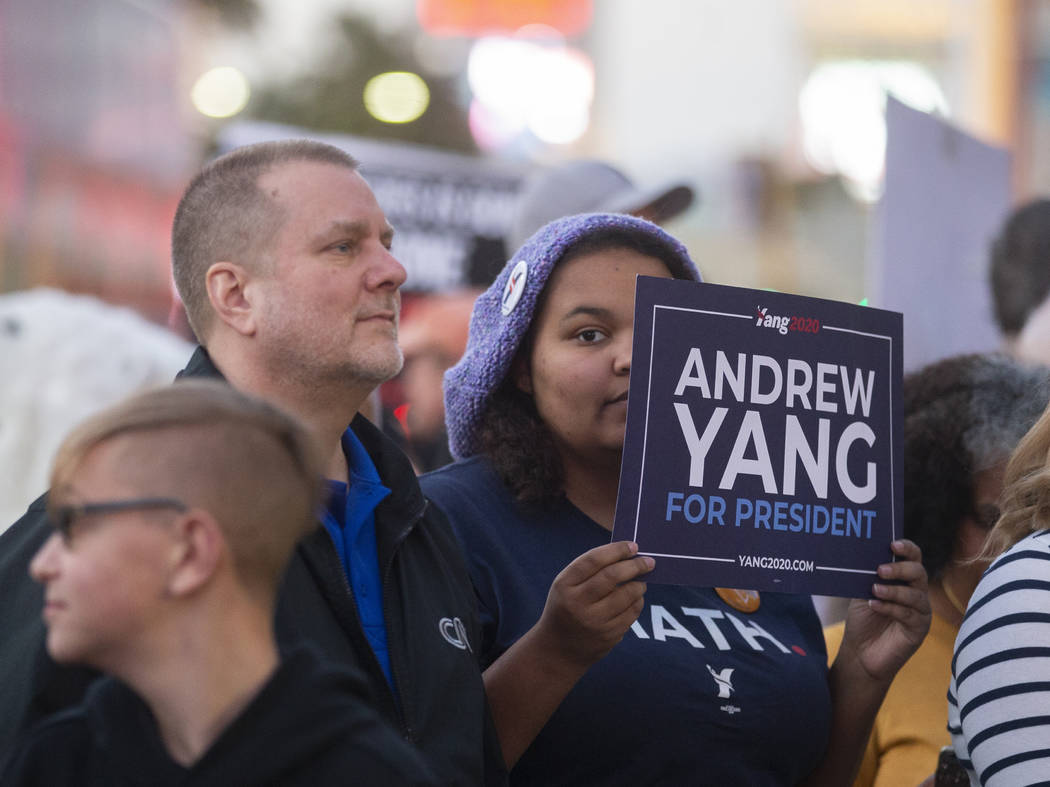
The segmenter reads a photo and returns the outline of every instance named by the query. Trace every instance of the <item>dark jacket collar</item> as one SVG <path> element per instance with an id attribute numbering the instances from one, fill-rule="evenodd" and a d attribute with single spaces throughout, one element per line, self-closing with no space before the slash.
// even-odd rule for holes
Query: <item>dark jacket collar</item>
<path id="1" fill-rule="evenodd" d="M 206 349 L 202 346 L 198 345 L 185 368 L 176 375 L 176 379 L 180 379 L 185 377 L 202 378 L 215 378 L 225 380 L 222 374 L 212 361 Z"/>
<path id="2" fill-rule="evenodd" d="M 422 514 L 425 502 L 410 461 L 395 443 L 365 417 L 358 413 L 351 422 L 350 427 L 369 453 L 376 467 L 383 484 L 393 491 L 381 504 L 378 510 L 381 515 L 387 511 L 395 521 L 414 521 Z M 204 347 L 198 346 L 184 369 L 177 375 L 176 379 L 193 378 L 208 378 L 225 379 Z"/>

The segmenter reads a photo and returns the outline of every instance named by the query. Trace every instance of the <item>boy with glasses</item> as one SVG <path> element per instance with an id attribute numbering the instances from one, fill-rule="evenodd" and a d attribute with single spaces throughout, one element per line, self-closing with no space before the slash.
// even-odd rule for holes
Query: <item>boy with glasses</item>
<path id="1" fill-rule="evenodd" d="M 55 530 L 33 558 L 29 572 L 43 587 L 48 652 L 56 662 L 85 664 L 113 676 L 92 686 L 83 704 L 45 721 L 28 734 L 0 780 L 3 785 L 332 784 L 426 784 L 426 768 L 412 749 L 366 705 L 356 675 L 323 665 L 310 649 L 300 647 L 280 657 L 272 627 L 278 585 L 297 540 L 314 529 L 322 470 L 313 445 L 296 422 L 271 406 L 217 382 L 186 382 L 136 396 L 86 421 L 64 441 L 54 464 L 47 514 Z"/>

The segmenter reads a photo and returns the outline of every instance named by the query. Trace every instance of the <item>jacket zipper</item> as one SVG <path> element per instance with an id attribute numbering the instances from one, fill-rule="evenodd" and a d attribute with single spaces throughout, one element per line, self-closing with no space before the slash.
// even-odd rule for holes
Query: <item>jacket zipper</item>
<path id="1" fill-rule="evenodd" d="M 384 567 L 383 582 L 383 596 L 382 600 L 385 620 L 389 621 L 391 617 L 389 604 L 392 586 L 391 581 L 392 566 L 398 549 L 407 536 L 423 518 L 427 505 L 425 498 L 422 506 L 416 515 L 410 519 L 393 543 L 389 559 Z M 410 716 L 407 708 L 409 701 L 407 692 L 401 691 L 399 713 L 405 740 L 416 743 L 416 733 L 407 720 Z M 402 678 L 404 671 L 401 667 L 400 649 L 389 648 L 391 667 L 395 685 L 404 686 Z"/>
<path id="2" fill-rule="evenodd" d="M 357 647 L 368 654 L 366 658 L 370 671 L 380 678 L 386 690 L 386 696 L 403 732 L 410 731 L 403 712 L 396 701 L 380 664 L 364 632 L 354 594 L 329 534 L 326 531 L 328 549 L 326 551 L 328 561 L 341 578 L 347 604 L 352 613 L 351 636 Z"/>

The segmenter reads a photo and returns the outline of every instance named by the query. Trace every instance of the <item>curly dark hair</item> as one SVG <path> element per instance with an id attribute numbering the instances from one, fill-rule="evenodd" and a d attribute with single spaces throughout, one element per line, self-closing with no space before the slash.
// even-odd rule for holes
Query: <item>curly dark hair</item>
<path id="1" fill-rule="evenodd" d="M 1019 333 L 1031 314 L 1050 294 L 1050 200 L 1040 199 L 1022 205 L 1009 216 L 992 245 L 990 275 L 995 315 L 1004 334 L 1011 336 Z"/>
<path id="2" fill-rule="evenodd" d="M 550 431 L 538 414 L 532 397 L 518 388 L 509 376 L 492 396 L 479 428 L 479 442 L 481 453 L 488 456 L 506 486 L 519 501 L 526 504 L 545 505 L 557 500 L 564 494 L 564 478 L 562 462 Z"/>
<path id="3" fill-rule="evenodd" d="M 1050 369 L 1025 365 L 1002 354 L 968 354 L 945 359 L 905 376 L 903 384 L 904 422 L 904 535 L 921 547 L 924 566 L 931 579 L 936 578 L 950 563 L 960 522 L 969 514 L 989 529 L 995 522 L 996 512 L 974 512 L 975 474 L 1004 462 L 1022 436 L 1036 422 L 1050 399 Z"/>
<path id="4" fill-rule="evenodd" d="M 480 420 L 477 434 L 480 452 L 488 457 L 502 480 L 520 502 L 541 506 L 549 504 L 564 496 L 564 474 L 562 461 L 550 431 L 537 412 L 532 396 L 518 389 L 512 377 L 513 370 L 492 395 Z M 561 265 L 576 258 L 614 249 L 627 249 L 661 260 L 676 278 L 682 278 L 682 265 L 673 251 L 649 236 L 618 228 L 609 228 L 594 233 L 569 246 L 555 264 Z M 520 344 L 510 368 L 514 370 L 531 357 L 536 319 L 544 307 L 549 290 L 545 288 L 537 300 L 532 325 Z"/>

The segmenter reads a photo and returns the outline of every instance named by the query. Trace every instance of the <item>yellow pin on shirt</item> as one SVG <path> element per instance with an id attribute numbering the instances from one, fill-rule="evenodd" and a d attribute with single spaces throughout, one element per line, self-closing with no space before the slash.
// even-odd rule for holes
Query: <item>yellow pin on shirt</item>
<path id="1" fill-rule="evenodd" d="M 726 588 L 719 587 L 715 589 L 718 596 L 725 602 L 736 610 L 746 613 L 751 613 L 757 610 L 760 605 L 760 596 L 758 591 Z"/>

